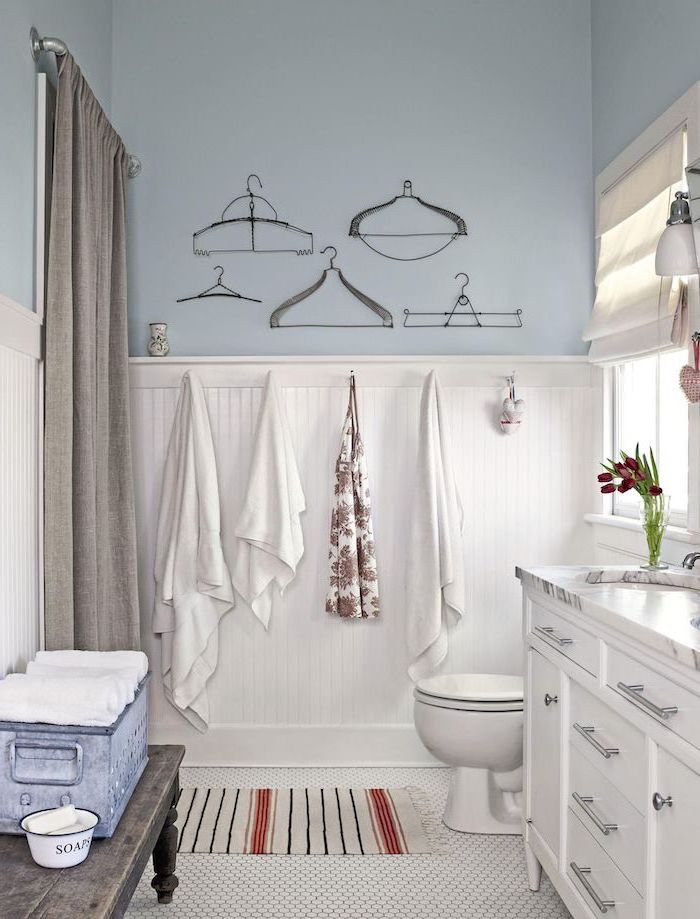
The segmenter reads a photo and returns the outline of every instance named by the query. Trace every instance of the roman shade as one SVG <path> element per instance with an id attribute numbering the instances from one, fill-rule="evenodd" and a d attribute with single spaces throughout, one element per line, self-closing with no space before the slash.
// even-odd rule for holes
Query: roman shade
<path id="1" fill-rule="evenodd" d="M 600 195 L 597 226 L 598 252 L 595 304 L 582 338 L 591 342 L 589 359 L 599 362 L 624 359 L 663 349 L 682 346 L 687 338 L 687 289 L 680 278 L 658 277 L 655 272 L 655 255 L 658 241 L 665 227 L 671 201 L 684 179 L 685 129 L 680 127 Z"/>

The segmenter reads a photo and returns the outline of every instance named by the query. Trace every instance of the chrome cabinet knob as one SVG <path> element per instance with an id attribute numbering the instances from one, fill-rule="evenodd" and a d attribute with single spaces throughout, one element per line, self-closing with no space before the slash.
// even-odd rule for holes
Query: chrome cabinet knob
<path id="1" fill-rule="evenodd" d="M 558 703 L 558 695 L 551 695 L 547 692 L 544 697 L 544 702 L 546 706 L 548 706 L 553 703 Z"/>
<path id="2" fill-rule="evenodd" d="M 653 806 L 656 811 L 661 811 L 664 806 L 672 807 L 673 803 L 673 799 L 670 795 L 666 797 L 662 796 L 659 792 L 655 792 L 653 796 L 652 801 Z"/>

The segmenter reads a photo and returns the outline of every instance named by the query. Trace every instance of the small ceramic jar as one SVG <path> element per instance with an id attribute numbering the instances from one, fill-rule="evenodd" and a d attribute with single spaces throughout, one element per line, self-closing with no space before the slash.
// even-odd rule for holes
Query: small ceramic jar
<path id="1" fill-rule="evenodd" d="M 150 332 L 150 339 L 148 345 L 148 353 L 154 357 L 164 357 L 170 352 L 170 346 L 167 337 L 167 323 L 161 322 L 154 322 L 149 324 Z"/>

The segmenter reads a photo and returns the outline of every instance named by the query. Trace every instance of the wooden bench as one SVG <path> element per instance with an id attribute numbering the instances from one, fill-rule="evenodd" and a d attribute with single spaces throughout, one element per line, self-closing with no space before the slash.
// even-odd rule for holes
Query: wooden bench
<path id="1" fill-rule="evenodd" d="M 88 916 L 92 919 L 116 919 L 123 916 L 152 853 L 155 876 L 152 881 L 160 903 L 169 903 L 178 884 L 175 874 L 177 842 L 176 806 L 179 790 L 179 769 L 185 750 L 182 745 L 149 746 L 149 762 L 111 839 L 94 839 L 87 860 L 77 867 L 61 869 L 45 869 L 33 863 L 25 836 L 0 836 L 0 916 L 7 919 L 73 919 L 77 916 Z"/>

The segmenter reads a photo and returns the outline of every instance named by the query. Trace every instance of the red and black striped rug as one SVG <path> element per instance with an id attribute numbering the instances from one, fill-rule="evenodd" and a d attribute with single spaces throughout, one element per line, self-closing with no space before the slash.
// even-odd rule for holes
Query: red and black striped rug
<path id="1" fill-rule="evenodd" d="M 352 788 L 213 788 L 200 787 L 182 789 L 177 807 L 179 836 L 178 851 L 182 853 L 304 855 L 398 855 L 431 853 L 432 849 L 409 789 Z"/>

